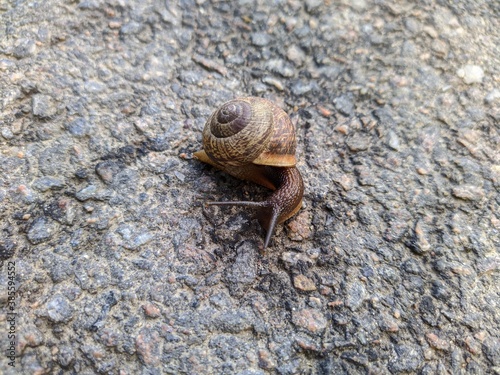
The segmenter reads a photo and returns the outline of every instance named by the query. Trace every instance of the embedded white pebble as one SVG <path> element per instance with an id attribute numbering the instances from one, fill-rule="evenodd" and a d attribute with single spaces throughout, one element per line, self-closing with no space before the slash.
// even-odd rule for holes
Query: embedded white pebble
<path id="1" fill-rule="evenodd" d="M 466 84 L 481 83 L 483 79 L 484 75 L 484 71 L 483 70 L 480 66 L 474 65 L 467 65 L 458 70 L 457 73 L 458 76 L 463 79 L 463 80 Z"/>

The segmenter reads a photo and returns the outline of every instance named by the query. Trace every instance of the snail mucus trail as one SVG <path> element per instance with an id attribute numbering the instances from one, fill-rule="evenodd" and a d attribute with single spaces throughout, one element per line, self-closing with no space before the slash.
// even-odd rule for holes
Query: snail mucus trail
<path id="1" fill-rule="evenodd" d="M 280 108 L 266 99 L 256 97 L 236 98 L 225 103 L 213 113 L 207 122 L 203 131 L 203 149 L 193 154 L 201 161 L 209 164 L 237 178 L 251 181 L 273 190 L 272 194 L 262 202 L 240 201 L 207 202 L 208 205 L 225 205 L 248 206 L 256 209 L 258 222 L 267 231 L 263 249 L 268 246 L 276 225 L 282 223 L 296 213 L 301 208 L 304 189 L 302 177 L 296 166 L 296 144 L 295 129 L 288 115 Z"/>

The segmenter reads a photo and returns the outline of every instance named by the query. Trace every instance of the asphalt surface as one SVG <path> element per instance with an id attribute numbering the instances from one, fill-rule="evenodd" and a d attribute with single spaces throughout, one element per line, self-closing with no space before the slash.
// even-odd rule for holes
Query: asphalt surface
<path id="1" fill-rule="evenodd" d="M 500 374 L 500 4 L 494 1 L 230 1 L 183 0 L 179 1 L 0 1 L 0 300 L 1 312 L 0 367 L 2 374 Z M 284 109 L 297 125 L 298 165 L 306 186 L 302 211 L 279 228 L 265 254 L 259 251 L 264 234 L 250 209 L 203 206 L 206 200 L 260 200 L 270 193 L 262 187 L 230 177 L 192 157 L 201 147 L 201 131 L 208 116 L 224 101 L 250 95 L 268 98 Z"/>

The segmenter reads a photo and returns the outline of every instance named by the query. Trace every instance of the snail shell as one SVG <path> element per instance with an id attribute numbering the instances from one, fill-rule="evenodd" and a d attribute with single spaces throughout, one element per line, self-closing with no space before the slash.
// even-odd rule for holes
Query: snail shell
<path id="1" fill-rule="evenodd" d="M 227 102 L 214 112 L 208 120 L 203 132 L 203 143 L 204 149 L 208 156 L 217 163 L 224 165 L 239 166 L 251 163 L 259 165 L 282 166 L 288 167 L 296 165 L 295 153 L 296 147 L 295 129 L 288 116 L 282 109 L 266 99 L 254 97 L 237 99 Z"/>
<path id="2" fill-rule="evenodd" d="M 301 175 L 295 167 L 296 163 L 295 153 L 296 145 L 295 129 L 287 114 L 280 108 L 268 100 L 255 97 L 248 97 L 235 99 L 225 103 L 210 116 L 203 131 L 203 150 L 196 152 L 195 156 L 200 160 L 216 167 L 238 178 L 253 181 L 275 191 L 264 202 L 247 202 L 241 201 L 219 202 L 208 202 L 209 205 L 229 205 L 252 206 L 257 208 L 257 217 L 261 225 L 267 232 L 264 248 L 266 248 L 276 225 L 283 222 L 295 214 L 301 206 L 304 187 Z"/>

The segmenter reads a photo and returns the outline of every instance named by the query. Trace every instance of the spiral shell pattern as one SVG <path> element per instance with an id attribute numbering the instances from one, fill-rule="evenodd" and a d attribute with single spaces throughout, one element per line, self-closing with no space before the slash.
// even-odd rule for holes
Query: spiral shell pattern
<path id="1" fill-rule="evenodd" d="M 217 165 L 240 166 L 251 163 L 264 165 L 291 166 L 295 165 L 295 132 L 294 128 L 285 112 L 271 102 L 262 98 L 251 97 L 235 99 L 225 103 L 212 114 L 205 126 L 203 133 L 203 144 L 205 152 Z"/>

